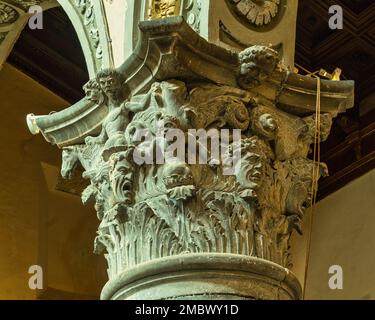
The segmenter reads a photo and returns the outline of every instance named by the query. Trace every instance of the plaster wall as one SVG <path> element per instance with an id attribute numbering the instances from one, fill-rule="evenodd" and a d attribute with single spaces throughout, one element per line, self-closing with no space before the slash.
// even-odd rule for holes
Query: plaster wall
<path id="1" fill-rule="evenodd" d="M 81 298 L 98 298 L 106 277 L 105 258 L 96 256 L 92 252 L 95 233 L 98 222 L 93 208 L 82 206 L 79 197 L 60 192 L 55 189 L 61 163 L 61 152 L 55 147 L 45 143 L 42 136 L 31 136 L 25 123 L 25 116 L 32 109 L 38 114 L 49 114 L 53 109 L 57 111 L 67 106 L 67 103 L 21 72 L 6 63 L 0 75 L 0 107 L 2 116 L 0 120 L 0 251 L 0 299 L 34 299 L 40 297 L 47 299 L 67 296 Z M 30 275 L 28 271 L 31 265 L 40 265 L 44 272 L 44 290 L 37 292 L 29 289 L 28 283 Z"/>
<path id="2" fill-rule="evenodd" d="M 375 235 L 374 231 L 375 225 L 375 169 L 339 190 L 318 203 L 314 212 L 309 263 L 305 299 L 375 299 Z M 306 249 L 311 220 L 311 212 L 309 212 L 305 220 L 305 236 L 293 235 L 292 244 L 294 255 L 294 271 L 303 283 L 306 261 Z M 343 270 L 343 290 L 330 290 L 328 283 L 330 277 L 329 268 L 334 265 L 340 265 Z"/>

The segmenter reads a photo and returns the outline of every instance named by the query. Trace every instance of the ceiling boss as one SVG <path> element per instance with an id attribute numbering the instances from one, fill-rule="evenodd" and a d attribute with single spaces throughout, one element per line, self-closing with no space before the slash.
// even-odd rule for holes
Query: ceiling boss
<path id="1" fill-rule="evenodd" d="M 167 17 L 179 15 L 181 4 L 181 0 L 150 0 L 150 4 L 149 17 L 150 20 L 155 19 L 165 18 Z"/>

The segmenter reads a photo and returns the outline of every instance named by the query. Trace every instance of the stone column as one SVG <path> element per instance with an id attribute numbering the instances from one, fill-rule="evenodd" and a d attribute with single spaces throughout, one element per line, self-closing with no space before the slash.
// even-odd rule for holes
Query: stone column
<path id="1" fill-rule="evenodd" d="M 317 80 L 292 73 L 274 48 L 255 45 L 241 51 L 229 50 L 206 41 L 179 16 L 140 22 L 140 40 L 136 51 L 120 68 L 103 70 L 85 86 L 86 98 L 67 110 L 47 116 L 28 116 L 28 124 L 33 133 L 42 132 L 47 141 L 56 144 L 63 149 L 62 176 L 71 177 L 77 165 L 81 164 L 85 170 L 83 177 L 91 182 L 81 196 L 85 204 L 94 203 L 100 223 L 95 242 L 95 253 L 104 254 L 108 262 L 109 281 L 102 292 L 102 299 L 301 299 L 301 288 L 296 278 L 289 270 L 291 263 L 289 240 L 292 230 L 302 231 L 300 224 L 306 208 L 310 203 L 314 171 L 318 177 L 328 174 L 326 165 L 315 163 L 308 158 L 316 129 Z M 320 94 L 321 108 L 319 132 L 321 142 L 328 137 L 334 116 L 353 105 L 353 81 L 337 82 L 322 80 Z M 177 145 L 184 148 L 176 158 L 163 163 L 156 155 Z M 192 146 L 207 152 L 207 161 L 191 155 Z M 211 136 L 206 144 L 204 134 Z M 194 138 L 200 133 L 201 139 Z"/>

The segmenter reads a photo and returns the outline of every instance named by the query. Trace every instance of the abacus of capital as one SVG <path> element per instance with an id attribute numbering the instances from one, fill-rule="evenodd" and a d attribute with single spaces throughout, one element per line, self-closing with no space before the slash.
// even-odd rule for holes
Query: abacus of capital
<path id="1" fill-rule="evenodd" d="M 79 163 L 84 169 L 83 177 L 91 182 L 82 195 L 83 204 L 94 204 L 100 222 L 95 243 L 95 252 L 107 258 L 109 280 L 102 292 L 103 299 L 301 299 L 300 283 L 290 271 L 291 261 L 289 240 L 293 230 L 301 231 L 301 222 L 306 208 L 310 204 L 313 169 L 323 176 L 328 174 L 327 166 L 313 162 L 309 157 L 316 127 L 317 79 L 293 73 L 294 35 L 297 1 L 272 0 L 272 6 L 266 6 L 264 1 L 170 1 L 145 1 L 145 9 L 136 31 L 137 45 L 123 64 L 115 68 L 102 68 L 84 87 L 86 97 L 68 109 L 45 116 L 29 115 L 27 121 L 32 134 L 42 133 L 48 142 L 55 144 L 63 150 L 62 176 L 70 178 Z M 223 175 L 225 161 L 213 164 L 188 164 L 182 161 L 162 164 L 135 164 L 134 151 L 142 145 L 136 138 L 137 130 L 147 130 L 152 136 L 150 145 L 160 144 L 157 128 L 160 121 L 172 128 L 181 130 L 240 129 L 242 140 L 233 143 L 227 150 L 228 156 L 233 155 L 235 148 L 241 151 L 240 168 L 232 175 Z M 321 80 L 320 141 L 328 138 L 333 118 L 354 105 L 354 82 Z"/>

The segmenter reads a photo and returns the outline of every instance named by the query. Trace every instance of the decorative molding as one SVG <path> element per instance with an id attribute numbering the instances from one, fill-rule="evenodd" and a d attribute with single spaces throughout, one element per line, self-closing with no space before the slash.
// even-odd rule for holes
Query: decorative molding
<path id="1" fill-rule="evenodd" d="M 92 0 L 73 0 L 73 4 L 77 11 L 81 16 L 82 21 L 88 35 L 89 41 L 93 52 L 95 52 L 95 58 L 100 61 L 103 57 L 103 50 L 100 41 L 99 31 L 97 25 L 94 7 Z"/>
<path id="2" fill-rule="evenodd" d="M 141 300 L 146 298 L 158 300 L 169 299 L 192 300 L 196 299 L 211 300 L 221 299 L 230 300 L 254 300 L 258 299 L 267 300 L 278 300 L 301 299 L 301 288 L 297 280 L 290 271 L 275 264 L 264 260 L 250 257 L 235 255 L 205 254 L 186 254 L 182 256 L 175 256 L 157 260 L 153 263 L 139 265 L 130 269 L 119 277 L 108 282 L 102 292 L 101 298 L 105 300 Z M 191 288 L 194 282 L 199 282 L 199 287 L 195 292 L 192 296 Z M 140 288 L 137 284 L 147 279 L 147 285 Z"/>
<path id="3" fill-rule="evenodd" d="M 147 21 L 140 23 L 141 35 L 141 41 L 135 52 L 118 70 L 127 77 L 123 87 L 124 93 L 135 95 L 149 89 L 153 82 L 173 78 L 202 81 L 210 81 L 234 87 L 238 86 L 237 79 L 239 69 L 238 54 L 210 44 L 193 31 L 181 17 L 174 17 L 157 21 Z M 47 140 L 61 147 L 77 143 L 82 143 L 87 135 L 97 132 L 98 128 L 108 113 L 108 109 L 102 105 L 94 104 L 84 99 L 70 108 L 49 116 L 32 116 L 28 118 L 31 127 L 43 133 Z M 315 111 L 316 94 L 316 79 L 291 73 L 284 69 L 276 69 L 273 78 L 254 90 L 271 100 L 276 99 L 279 107 L 299 115 L 308 114 Z M 322 79 L 322 111 L 336 114 L 343 112 L 353 104 L 354 96 L 353 81 L 334 82 Z M 160 42 L 160 33 L 168 36 L 165 41 Z M 191 65 L 191 59 L 196 60 L 195 64 Z M 166 67 L 160 68 L 167 61 Z M 294 100 L 288 99 L 293 94 Z"/>

